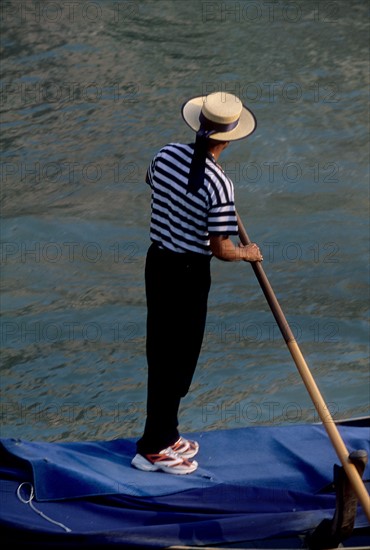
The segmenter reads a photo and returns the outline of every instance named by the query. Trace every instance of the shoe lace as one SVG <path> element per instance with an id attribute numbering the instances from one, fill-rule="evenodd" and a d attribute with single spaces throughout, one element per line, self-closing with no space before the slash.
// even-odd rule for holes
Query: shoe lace
<path id="1" fill-rule="evenodd" d="M 167 448 L 163 450 L 158 454 L 160 454 L 168 456 L 172 458 L 182 458 L 170 447 Z"/>

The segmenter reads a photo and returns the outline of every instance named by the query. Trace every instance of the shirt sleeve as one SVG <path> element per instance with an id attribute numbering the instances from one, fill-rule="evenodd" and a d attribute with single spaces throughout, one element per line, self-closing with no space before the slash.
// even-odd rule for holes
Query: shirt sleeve
<path id="1" fill-rule="evenodd" d="M 234 203 L 227 204 L 216 206 L 211 208 L 208 213 L 208 231 L 209 235 L 222 235 L 226 236 L 231 235 L 238 235 L 238 227 L 235 207 Z"/>
<path id="2" fill-rule="evenodd" d="M 234 197 L 234 187 L 232 181 L 222 172 L 218 172 L 216 177 L 214 179 L 214 191 L 212 195 L 211 203 L 208 212 L 208 231 L 209 235 L 223 235 L 225 236 L 238 234 L 238 227 Z"/>

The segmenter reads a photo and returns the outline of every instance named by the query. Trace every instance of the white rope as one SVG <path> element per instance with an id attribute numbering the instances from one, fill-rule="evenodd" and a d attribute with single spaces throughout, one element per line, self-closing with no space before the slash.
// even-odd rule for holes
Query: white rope
<path id="1" fill-rule="evenodd" d="M 62 528 L 67 532 L 71 532 L 72 530 L 61 523 L 52 519 L 36 508 L 33 503 L 34 495 L 34 489 L 32 484 L 28 482 L 23 482 L 18 486 L 17 491 L 17 496 L 20 501 L 25 504 L 29 504 L 32 510 L 34 511 L 46 520 Z M 21 494 L 21 490 L 26 485 L 30 487 L 30 494 L 28 499 L 24 498 Z"/>

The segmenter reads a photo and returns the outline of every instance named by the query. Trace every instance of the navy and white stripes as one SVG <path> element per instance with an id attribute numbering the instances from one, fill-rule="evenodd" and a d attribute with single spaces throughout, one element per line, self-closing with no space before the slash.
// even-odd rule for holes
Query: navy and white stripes
<path id="1" fill-rule="evenodd" d="M 234 188 L 232 183 L 217 164 L 211 158 L 207 158 L 204 184 L 195 195 L 187 191 L 188 177 L 194 148 L 194 144 L 171 143 L 162 148 L 154 158 L 148 168 L 147 181 L 152 189 L 152 208 L 150 232 L 150 239 L 165 248 L 179 253 L 192 252 L 211 255 L 209 235 L 237 235 L 238 229 L 234 201 Z"/>

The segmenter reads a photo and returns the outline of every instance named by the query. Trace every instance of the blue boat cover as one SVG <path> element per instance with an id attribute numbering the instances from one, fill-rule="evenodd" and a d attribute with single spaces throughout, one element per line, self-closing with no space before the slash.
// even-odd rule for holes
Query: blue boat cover
<path id="1" fill-rule="evenodd" d="M 271 427 L 254 427 L 193 433 L 186 436 L 199 440 L 198 469 L 190 475 L 171 475 L 160 472 L 141 472 L 129 464 L 135 452 L 135 440 L 129 438 L 109 441 L 53 443 L 0 439 L 1 502 L 0 525 L 14 530 L 52 535 L 67 543 L 71 536 L 76 535 L 103 541 L 105 545 L 142 546 L 157 548 L 175 545 L 208 545 L 260 540 L 291 534 L 300 534 L 315 528 L 325 518 L 332 518 L 335 507 L 335 494 L 327 488 L 333 480 L 333 465 L 339 462 L 324 427 L 318 424 Z M 349 451 L 363 449 L 370 453 L 370 427 L 338 426 L 339 431 Z M 359 505 L 355 528 L 367 526 L 366 518 Z M 363 477 L 369 479 L 369 465 Z"/>

